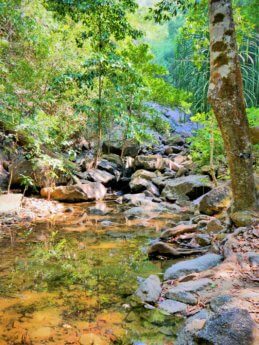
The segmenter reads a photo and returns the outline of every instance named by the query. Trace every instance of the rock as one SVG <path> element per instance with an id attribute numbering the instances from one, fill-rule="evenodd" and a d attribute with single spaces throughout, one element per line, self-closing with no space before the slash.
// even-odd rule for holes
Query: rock
<path id="1" fill-rule="evenodd" d="M 145 194 L 143 193 L 139 193 L 137 194 L 125 194 L 122 198 L 122 202 L 127 203 L 134 206 L 140 206 L 152 204 L 152 200 L 151 198 L 147 198 Z"/>
<path id="2" fill-rule="evenodd" d="M 113 222 L 108 220 L 105 220 L 100 223 L 101 225 L 102 226 L 109 227 L 113 225 Z"/>
<path id="3" fill-rule="evenodd" d="M 4 213 L 8 214 L 13 213 L 19 211 L 21 204 L 23 196 L 22 194 L 15 194 L 9 193 L 11 194 L 0 195 L 0 214 L 4 214 Z"/>
<path id="4" fill-rule="evenodd" d="M 104 198 L 106 194 L 106 189 L 101 183 L 97 182 L 86 182 L 88 183 L 69 186 L 48 187 L 41 189 L 41 196 L 46 198 L 50 197 L 52 199 L 60 201 L 70 202 L 91 201 L 96 200 L 100 200 Z"/>
<path id="5" fill-rule="evenodd" d="M 187 305 L 183 303 L 177 301 L 166 299 L 158 304 L 158 308 L 163 310 L 169 313 L 169 314 L 173 314 L 178 313 L 186 314 L 187 310 Z"/>
<path id="6" fill-rule="evenodd" d="M 122 159 L 119 155 L 115 154 L 111 154 L 113 153 L 109 154 L 105 154 L 101 157 L 104 159 L 108 161 L 109 162 L 116 164 L 117 168 L 118 171 L 120 169 L 123 168 L 123 163 Z"/>
<path id="7" fill-rule="evenodd" d="M 155 275 L 151 275 L 141 283 L 137 291 L 136 290 L 136 295 L 140 298 L 142 302 L 153 303 L 155 303 L 159 298 L 162 291 L 160 279 Z"/>
<path id="8" fill-rule="evenodd" d="M 180 262 L 173 265 L 169 268 L 166 271 L 164 275 L 165 280 L 178 278 L 185 275 L 196 272 L 201 272 L 211 268 L 217 265 L 221 262 L 222 258 L 220 255 L 209 253 L 194 259 L 183 261 Z"/>
<path id="9" fill-rule="evenodd" d="M 185 143 L 185 139 L 181 136 L 177 134 L 173 134 L 166 142 L 167 145 L 184 145 Z"/>
<path id="10" fill-rule="evenodd" d="M 111 154 L 109 153 L 120 155 L 122 154 L 122 149 L 123 151 L 123 156 L 128 156 L 135 157 L 137 156 L 140 149 L 138 142 L 133 140 L 125 142 L 118 140 L 116 141 L 105 141 L 103 144 L 103 152 L 106 153 Z"/>
<path id="11" fill-rule="evenodd" d="M 153 195 L 158 196 L 160 195 L 158 188 L 151 182 L 152 179 L 158 175 L 155 173 L 141 169 L 142 170 L 137 170 L 132 176 L 131 181 L 129 185 L 132 191 L 134 192 L 138 192 L 142 191 L 146 189 L 152 193 Z"/>
<path id="12" fill-rule="evenodd" d="M 173 246 L 169 244 L 162 242 L 156 242 L 151 245 L 148 250 L 148 254 L 150 257 L 154 257 L 158 255 L 169 256 L 175 256 L 176 252 Z"/>
<path id="13" fill-rule="evenodd" d="M 49 174 L 49 166 L 43 163 L 40 159 L 36 159 L 32 162 L 33 161 L 26 159 L 23 155 L 16 160 L 9 166 L 9 172 L 12 173 L 12 185 L 20 185 L 23 181 L 24 176 L 28 177 L 32 179 L 36 187 L 44 187 L 48 185 L 50 179 Z M 69 180 L 63 171 L 55 171 L 56 176 L 55 182 L 58 184 L 66 184 Z"/>
<path id="14" fill-rule="evenodd" d="M 92 170 L 87 171 L 87 173 L 93 182 L 99 182 L 105 185 L 107 185 L 111 183 L 116 181 L 116 180 L 115 176 L 108 172 L 104 170 L 94 169 L 90 169 Z"/>
<path id="15" fill-rule="evenodd" d="M 232 309 L 221 311 L 213 316 L 205 323 L 205 327 L 200 331 L 196 335 L 196 341 L 200 344 L 221 345 L 252 345 L 254 339 L 253 334 L 255 327 L 254 323 L 248 311 L 242 309 L 236 308 L 232 308 Z"/>
<path id="16" fill-rule="evenodd" d="M 198 244 L 203 247 L 204 246 L 209 246 L 211 244 L 211 240 L 209 236 L 205 234 L 199 234 L 197 235 L 196 235 L 195 239 Z"/>
<path id="17" fill-rule="evenodd" d="M 214 282 L 210 279 L 206 278 L 202 278 L 194 281 L 183 282 L 178 284 L 177 286 L 171 288 L 166 292 L 165 296 L 168 298 L 174 298 L 172 297 L 176 294 L 187 292 L 191 293 L 192 292 L 196 292 L 204 289 L 213 283 Z"/>
<path id="18" fill-rule="evenodd" d="M 222 308 L 226 307 L 229 303 L 231 303 L 233 299 L 232 296 L 228 295 L 219 295 L 221 296 L 214 297 L 210 302 L 210 307 L 213 312 L 219 312 Z"/>
<path id="19" fill-rule="evenodd" d="M 168 180 L 172 180 L 170 179 L 174 178 L 175 174 L 174 172 L 172 176 L 172 174 L 169 176 L 164 176 L 166 175 L 156 177 L 152 179 L 152 182 L 161 189 L 164 188 Z"/>
<path id="20" fill-rule="evenodd" d="M 248 259 L 251 265 L 257 267 L 255 266 L 259 266 L 259 254 L 254 252 L 249 252 L 248 255 Z"/>
<path id="21" fill-rule="evenodd" d="M 171 296 L 168 298 L 187 304 L 192 305 L 196 305 L 198 301 L 196 297 L 192 294 L 189 292 L 185 291 L 181 291 L 175 292 L 171 291 L 170 294 L 167 295 Z"/>
<path id="22" fill-rule="evenodd" d="M 182 167 L 181 165 L 177 164 L 170 159 L 169 158 L 165 158 L 163 159 L 164 165 L 164 169 L 167 169 L 172 170 L 176 172 L 179 171 L 180 167 L 181 169 Z M 172 177 L 174 177 L 173 175 Z"/>
<path id="23" fill-rule="evenodd" d="M 111 174 L 117 177 L 121 175 L 122 167 L 121 165 L 117 165 L 117 164 L 113 162 L 109 162 L 108 160 L 104 159 L 103 159 L 98 163 L 97 168 L 100 170 L 102 170 L 106 171 Z"/>
<path id="24" fill-rule="evenodd" d="M 150 155 L 144 156 L 146 155 L 140 155 L 135 158 L 135 162 L 134 163 L 136 168 L 139 169 L 143 169 L 152 171 L 159 170 L 159 171 L 164 169 L 164 163 L 163 159 L 161 155 Z"/>
<path id="25" fill-rule="evenodd" d="M 145 206 L 138 207 L 134 207 L 124 212 L 125 217 L 128 219 L 144 218 L 148 218 L 150 219 L 158 216 L 158 214 L 164 211 L 164 208 L 160 205 L 152 202 L 152 203 L 149 204 Z"/>
<path id="26" fill-rule="evenodd" d="M 208 319 L 210 315 L 208 311 L 204 309 L 187 319 L 185 325 L 182 330 L 178 333 L 175 345 L 197 345 L 197 344 L 194 339 L 195 334 L 203 328 L 207 319 Z M 222 345 L 224 344 L 219 344 Z"/>
<path id="27" fill-rule="evenodd" d="M 106 204 L 104 203 L 98 203 L 94 206 L 88 208 L 90 209 L 88 209 L 90 214 L 95 215 L 105 215 L 109 213 L 109 209 L 108 209 Z"/>
<path id="28" fill-rule="evenodd" d="M 206 194 L 202 197 L 199 203 L 199 211 L 204 214 L 209 215 L 213 215 L 221 212 L 228 209 L 230 207 L 232 199 L 232 195 L 231 190 L 228 186 L 221 186 L 213 189 Z"/>
<path id="29" fill-rule="evenodd" d="M 185 200 L 193 200 L 206 193 L 211 189 L 211 184 L 208 177 L 206 177 L 203 175 L 191 175 L 187 176 L 181 177 L 166 181 L 165 186 L 163 190 L 161 195 L 167 199 L 173 201 L 180 199 Z"/>
<path id="30" fill-rule="evenodd" d="M 165 230 L 160 236 L 160 238 L 164 240 L 168 239 L 173 236 L 177 234 L 180 234 L 194 232 L 197 230 L 197 225 L 195 224 L 180 224 L 175 227 L 171 229 Z"/>
<path id="31" fill-rule="evenodd" d="M 254 223 L 258 222 L 258 217 L 257 220 L 254 216 L 254 213 L 250 211 L 239 211 L 231 214 L 231 219 L 237 228 L 238 227 L 243 227 L 251 225 Z"/>
<path id="32" fill-rule="evenodd" d="M 224 227 L 218 219 L 214 218 L 214 219 L 209 220 L 206 225 L 205 228 L 205 230 L 209 233 L 217 233 L 223 230 L 224 228 Z"/>

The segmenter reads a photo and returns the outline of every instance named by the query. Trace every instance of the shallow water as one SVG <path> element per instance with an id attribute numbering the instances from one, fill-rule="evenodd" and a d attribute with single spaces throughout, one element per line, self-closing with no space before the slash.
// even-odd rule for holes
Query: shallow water
<path id="1" fill-rule="evenodd" d="M 8 231 L 0 240 L 0 344 L 80 344 L 84 345 L 133 344 L 159 345 L 172 344 L 177 329 L 181 321 L 174 317 L 165 316 L 161 312 L 145 309 L 130 298 L 137 287 L 137 276 L 146 277 L 152 273 L 161 274 L 170 262 L 151 262 L 146 258 L 145 249 L 149 241 L 157 236 L 157 232 L 169 225 L 174 219 L 174 214 L 160 215 L 158 219 L 126 221 L 123 215 L 123 206 L 109 202 L 100 206 L 107 211 L 106 215 L 89 215 L 89 207 L 94 205 L 87 203 L 72 205 L 74 212 L 57 216 L 45 222 Z"/>

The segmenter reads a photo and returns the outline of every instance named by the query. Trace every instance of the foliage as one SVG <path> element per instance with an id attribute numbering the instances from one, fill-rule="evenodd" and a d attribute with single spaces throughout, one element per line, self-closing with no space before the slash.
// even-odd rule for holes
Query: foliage
<path id="1" fill-rule="evenodd" d="M 216 166 L 220 163 L 225 162 L 225 156 L 222 137 L 215 117 L 212 111 L 208 113 L 198 113 L 194 116 L 191 117 L 192 121 L 197 122 L 200 127 L 192 138 L 189 139 L 190 143 L 191 155 L 194 162 L 200 167 L 204 165 L 208 165 L 210 162 L 211 146 L 211 135 L 214 139 L 214 165 Z"/>

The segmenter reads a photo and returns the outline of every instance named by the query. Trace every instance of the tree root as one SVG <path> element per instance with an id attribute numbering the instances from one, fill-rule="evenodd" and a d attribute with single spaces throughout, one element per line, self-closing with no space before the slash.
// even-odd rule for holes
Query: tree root
<path id="1" fill-rule="evenodd" d="M 157 242 L 150 247 L 148 251 L 148 255 L 151 257 L 155 257 L 159 255 L 174 257 L 177 257 L 185 255 L 190 255 L 202 253 L 206 252 L 208 249 L 208 247 L 204 247 L 192 249 L 177 249 L 164 242 Z"/>

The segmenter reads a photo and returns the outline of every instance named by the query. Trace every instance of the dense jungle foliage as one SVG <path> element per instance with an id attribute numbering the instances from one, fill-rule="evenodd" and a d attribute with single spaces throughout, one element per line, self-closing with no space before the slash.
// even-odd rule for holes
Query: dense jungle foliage
<path id="1" fill-rule="evenodd" d="M 95 142 L 96 150 L 100 155 L 102 138 L 116 139 L 122 133 L 123 139 L 136 139 L 140 141 L 151 139 L 152 129 L 158 129 L 167 132 L 168 124 L 159 118 L 154 110 L 150 109 L 149 102 L 156 102 L 162 105 L 179 108 L 193 115 L 195 120 L 204 125 L 192 142 L 192 155 L 201 165 L 208 163 L 210 154 L 210 137 L 214 135 L 215 155 L 217 160 L 224 159 L 222 140 L 214 116 L 210 111 L 207 99 L 207 93 L 209 77 L 209 49 L 207 1 L 202 0 L 188 11 L 180 8 L 174 18 L 160 24 L 155 23 L 150 8 L 158 1 L 108 1 L 2 0 L 0 4 L 0 107 L 1 115 L 0 122 L 1 128 L 23 141 L 25 146 L 29 149 L 31 159 L 38 158 L 54 169 L 73 169 L 70 163 L 75 157 L 72 144 L 80 135 Z M 258 125 L 259 78 L 258 73 L 258 25 L 256 19 L 256 1 L 234 0 L 235 16 L 246 103 L 251 122 Z M 58 156 L 49 155 L 49 150 L 58 153 L 64 151 L 68 153 L 66 161 Z M 6 150 L 18 150 L 11 145 Z M 201 163 L 200 152 L 204 153 Z"/>

